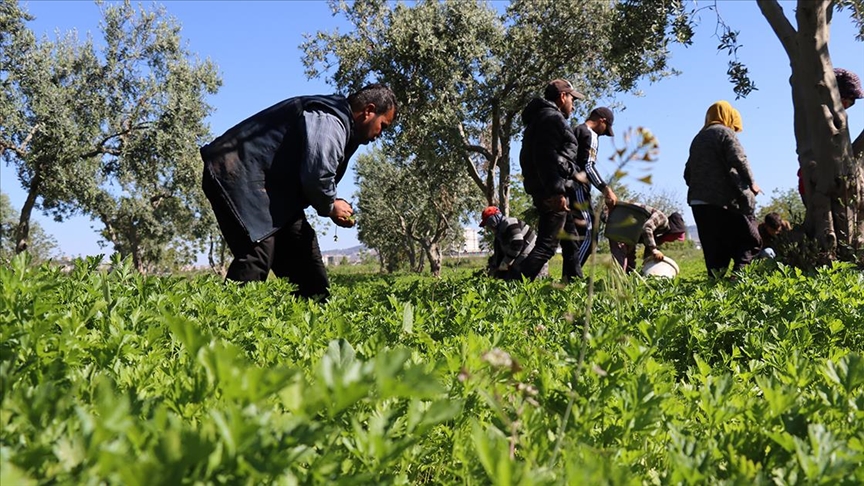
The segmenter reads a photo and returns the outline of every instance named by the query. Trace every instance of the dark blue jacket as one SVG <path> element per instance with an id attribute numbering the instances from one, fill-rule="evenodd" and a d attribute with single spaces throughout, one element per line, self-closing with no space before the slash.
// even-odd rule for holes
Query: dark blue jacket
<path id="1" fill-rule="evenodd" d="M 352 112 L 346 98 L 339 95 L 324 96 L 304 96 L 287 99 L 256 114 L 236 125 L 200 150 L 204 165 L 205 176 L 215 180 L 235 219 L 243 225 L 252 241 L 258 242 L 277 231 L 289 220 L 311 204 L 304 195 L 300 174 L 306 148 L 304 111 L 322 110 L 337 117 L 344 126 L 347 134 L 343 158 L 338 163 L 335 180 L 339 182 L 346 171 L 348 162 L 359 144 L 355 141 Z"/>

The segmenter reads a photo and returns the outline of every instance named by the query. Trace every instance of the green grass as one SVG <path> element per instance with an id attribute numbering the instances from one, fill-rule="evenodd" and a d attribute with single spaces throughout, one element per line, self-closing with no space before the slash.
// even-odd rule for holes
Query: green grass
<path id="1" fill-rule="evenodd" d="M 475 276 L 471 262 L 447 267 L 444 277 L 341 272 L 331 267 L 332 298 L 325 304 L 291 298 L 292 286 L 280 278 L 239 287 L 216 276 L 162 277 L 137 275 L 129 262 L 113 261 L 111 270 L 99 270 L 96 259 L 80 261 L 69 275 L 47 266 L 30 267 L 22 257 L 0 268 L 0 484 L 635 484 L 864 484 L 864 275 L 848 265 L 834 265 L 809 274 L 765 260 L 749 267 L 735 280 L 708 281 L 701 269 L 701 259 L 668 251 L 683 266 L 681 279 L 625 278 L 599 267 L 591 302 L 586 282 L 508 282 Z"/>
<path id="2" fill-rule="evenodd" d="M 681 278 L 693 278 L 705 275 L 704 262 L 701 250 L 696 249 L 691 246 L 673 243 L 665 245 L 664 252 L 678 263 Z M 442 276 L 448 276 L 479 271 L 485 268 L 487 257 L 454 258 L 445 256 L 442 262 Z M 372 275 L 380 273 L 380 266 L 377 262 L 348 265 L 336 265 L 328 267 L 328 274 L 333 275 Z M 586 275 L 592 266 L 596 266 L 598 272 L 605 272 L 613 268 L 614 261 L 609 253 L 597 253 L 594 258 L 589 260 L 585 267 Z M 562 256 L 558 253 L 550 259 L 549 268 L 551 279 L 561 279 Z M 408 275 L 412 273 L 404 270 L 394 273 L 398 275 Z M 641 246 L 636 254 L 641 256 Z M 641 269 L 641 261 L 637 266 L 637 270 Z M 424 274 L 428 275 L 428 265 Z"/>

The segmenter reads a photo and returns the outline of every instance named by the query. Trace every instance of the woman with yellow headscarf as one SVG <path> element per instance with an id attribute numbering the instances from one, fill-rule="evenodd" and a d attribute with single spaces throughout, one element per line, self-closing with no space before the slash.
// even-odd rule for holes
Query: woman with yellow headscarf
<path id="1" fill-rule="evenodd" d="M 761 244 L 754 218 L 755 196 L 762 191 L 755 181 L 748 161 L 735 133 L 743 130 L 741 114 L 726 101 L 719 101 L 708 107 L 703 128 L 692 141 L 688 160 L 685 167 L 684 178 L 688 186 L 688 203 L 691 207 L 697 227 L 709 277 L 722 276 L 728 269 L 730 261 L 734 262 L 733 270 L 739 270 L 749 263 L 759 252 Z"/>

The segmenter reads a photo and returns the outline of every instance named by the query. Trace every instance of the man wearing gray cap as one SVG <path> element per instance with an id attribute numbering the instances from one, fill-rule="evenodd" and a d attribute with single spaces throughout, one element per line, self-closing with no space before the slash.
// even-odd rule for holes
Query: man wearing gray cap
<path id="1" fill-rule="evenodd" d="M 565 282 L 573 278 L 583 276 L 582 267 L 590 255 L 594 242 L 592 231 L 594 223 L 594 217 L 591 205 L 591 186 L 596 187 L 603 195 L 607 206 L 610 210 L 617 203 L 617 197 L 598 172 L 596 165 L 598 146 L 598 135 L 613 136 L 614 113 L 607 107 L 599 107 L 592 110 L 586 122 L 577 126 L 574 131 L 578 144 L 578 152 L 575 160 L 577 170 L 585 173 L 588 181 L 582 182 L 575 180 L 567 184 L 567 194 L 570 204 L 570 210 L 567 214 L 564 230 L 572 238 L 561 240 L 563 262 L 562 275 Z"/>
<path id="2" fill-rule="evenodd" d="M 556 251 L 568 211 L 568 204 L 565 194 L 565 184 L 576 175 L 575 159 L 577 151 L 577 140 L 567 120 L 573 110 L 574 99 L 584 99 L 583 95 L 574 89 L 570 82 L 563 79 L 557 79 L 550 82 L 544 90 L 544 98 L 533 98 L 522 112 L 522 119 L 526 126 L 523 137 L 520 159 L 525 191 L 530 195 L 539 214 L 539 221 L 534 249 L 520 265 L 521 274 L 533 280 Z"/>

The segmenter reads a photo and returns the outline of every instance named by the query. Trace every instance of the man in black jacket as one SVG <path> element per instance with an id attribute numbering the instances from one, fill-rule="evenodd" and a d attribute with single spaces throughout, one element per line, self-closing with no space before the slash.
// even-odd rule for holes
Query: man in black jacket
<path id="1" fill-rule="evenodd" d="M 318 296 L 325 299 L 329 296 L 329 283 L 315 233 L 305 216 L 304 208 L 312 206 L 320 216 L 328 216 L 338 227 L 354 226 L 353 209 L 345 200 L 336 197 L 336 186 L 345 173 L 349 159 L 360 145 L 372 141 L 395 120 L 397 107 L 395 95 L 383 85 L 369 85 L 346 98 L 339 95 L 304 96 L 287 99 L 246 119 L 200 150 L 204 164 L 203 189 L 211 203 L 222 233 L 234 257 L 227 273 L 226 279 L 243 282 L 265 281 L 271 269 L 277 277 L 287 278 L 298 287 L 294 294 L 305 297 Z"/>
<path id="2" fill-rule="evenodd" d="M 535 248 L 521 264 L 521 274 L 531 279 L 535 279 L 543 266 L 555 254 L 568 210 L 568 204 L 565 194 L 565 183 L 576 176 L 575 159 L 577 148 L 577 141 L 567 121 L 573 110 L 574 99 L 584 99 L 583 95 L 575 90 L 568 80 L 556 79 L 546 87 L 543 99 L 533 98 L 522 112 L 522 119 L 526 126 L 523 137 L 520 161 L 526 191 L 531 197 L 539 213 L 539 220 Z"/>

